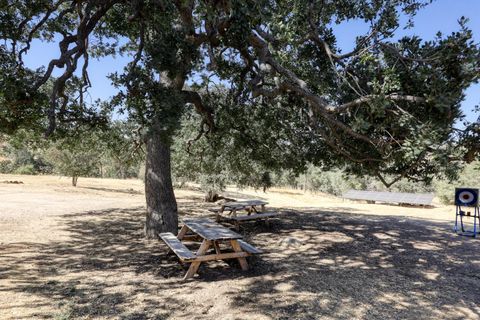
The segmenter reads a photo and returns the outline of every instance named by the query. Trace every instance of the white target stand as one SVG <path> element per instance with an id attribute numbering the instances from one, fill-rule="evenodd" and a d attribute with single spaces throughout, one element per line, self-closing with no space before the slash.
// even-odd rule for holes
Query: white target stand
<path id="1" fill-rule="evenodd" d="M 479 194 L 479 189 L 469 188 L 455 188 L 455 195 L 456 215 L 454 231 L 458 234 L 468 236 L 476 237 L 480 233 L 479 229 L 480 221 Z M 468 222 L 463 220 L 468 218 Z"/>

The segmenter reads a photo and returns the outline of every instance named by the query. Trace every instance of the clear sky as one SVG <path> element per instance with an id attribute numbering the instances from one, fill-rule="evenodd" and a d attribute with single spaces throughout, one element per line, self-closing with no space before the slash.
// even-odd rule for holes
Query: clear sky
<path id="1" fill-rule="evenodd" d="M 468 26 L 473 30 L 474 40 L 480 44 L 480 0 L 437 0 L 421 11 L 414 18 L 414 29 L 398 30 L 398 36 L 415 34 L 427 41 L 433 38 L 439 30 L 446 35 L 459 29 L 457 21 L 462 15 L 470 19 Z M 91 59 L 89 71 L 92 87 L 89 91 L 92 101 L 96 99 L 107 99 L 115 93 L 115 89 L 111 85 L 106 76 L 116 70 L 121 71 L 130 58 L 117 56 L 97 60 Z M 360 21 L 352 21 L 335 27 L 335 32 L 339 46 L 346 51 L 353 48 L 355 37 L 368 31 L 368 27 Z M 26 66 L 36 68 L 46 63 L 51 59 L 57 57 L 57 47 L 53 44 L 41 43 L 37 41 L 33 45 L 25 59 Z M 480 104 L 480 84 L 470 86 L 466 93 L 466 98 L 462 104 L 462 108 L 469 121 L 475 121 L 480 115 L 473 112 L 474 106 Z"/>

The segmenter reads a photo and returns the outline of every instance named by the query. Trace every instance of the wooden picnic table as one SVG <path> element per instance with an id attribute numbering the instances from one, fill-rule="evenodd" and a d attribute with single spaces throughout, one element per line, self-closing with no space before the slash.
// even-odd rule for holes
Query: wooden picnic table
<path id="1" fill-rule="evenodd" d="M 222 205 L 220 209 L 214 211 L 216 214 L 216 221 L 219 222 L 223 219 L 229 220 L 233 221 L 235 225 L 237 230 L 239 230 L 240 222 L 261 219 L 265 219 L 266 224 L 268 225 L 268 218 L 277 216 L 280 214 L 277 212 L 265 212 L 265 206 L 269 203 L 262 200 L 242 200 L 244 201 L 227 202 Z M 242 211 L 242 210 L 246 210 L 246 214 L 241 215 L 237 214 Z"/>
<path id="2" fill-rule="evenodd" d="M 256 213 L 263 212 L 265 211 L 265 207 L 268 203 L 268 202 L 261 200 L 242 200 L 244 201 L 227 202 L 222 205 L 219 211 L 221 213 L 225 211 L 226 210 L 230 211 L 230 215 L 235 216 L 237 215 L 237 210 L 247 210 L 249 216 L 252 212 Z M 260 206 L 260 208 L 258 211 L 258 206 Z"/>
<path id="3" fill-rule="evenodd" d="M 184 224 L 176 237 L 171 233 L 161 233 L 160 237 L 180 259 L 183 262 L 191 262 L 190 266 L 183 279 L 192 278 L 197 273 L 198 269 L 202 262 L 215 260 L 234 259 L 238 259 L 242 270 L 248 270 L 248 264 L 246 258 L 251 255 L 261 253 L 260 250 L 242 240 L 242 235 L 235 232 L 211 220 L 203 218 L 195 218 L 183 220 Z M 199 237 L 201 241 L 200 246 L 196 253 L 189 250 L 181 241 L 185 239 L 194 239 Z M 234 252 L 221 251 L 220 244 L 228 243 Z M 209 253 L 208 250 L 213 247 L 215 253 Z"/>

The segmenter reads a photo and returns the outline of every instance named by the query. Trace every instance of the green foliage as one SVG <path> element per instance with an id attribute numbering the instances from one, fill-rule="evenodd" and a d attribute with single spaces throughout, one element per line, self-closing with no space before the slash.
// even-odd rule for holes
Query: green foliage
<path id="1" fill-rule="evenodd" d="M 306 129 L 302 128 L 295 115 L 291 112 L 269 108 L 262 104 L 254 103 L 246 105 L 239 105 L 234 102 L 231 95 L 222 87 L 202 94 L 202 99 L 210 105 L 216 105 L 216 127 L 214 132 L 202 137 L 198 135 L 198 126 L 200 116 L 191 110 L 186 112 L 181 120 L 181 125 L 177 134 L 174 139 L 172 159 L 172 168 L 174 179 L 178 184 L 187 181 L 194 181 L 199 183 L 206 192 L 217 192 L 223 190 L 227 184 L 231 183 L 241 186 L 249 186 L 257 189 L 270 187 L 271 172 L 289 168 L 297 172 L 303 169 L 305 159 L 302 154 L 305 150 L 297 147 L 303 147 L 298 141 L 306 137 Z"/>
<path id="2" fill-rule="evenodd" d="M 12 171 L 11 165 L 11 161 L 7 160 L 1 160 L 0 163 L 0 173 L 11 173 Z"/>
<path id="3" fill-rule="evenodd" d="M 5 139 L 5 143 L 0 151 L 0 155 L 8 159 L 3 161 L 3 163 L 0 167 L 0 172 L 5 173 L 33 174 L 40 173 L 52 173 L 52 167 L 44 157 L 42 149 L 47 145 L 33 130 L 18 130 L 12 135 Z"/>
<path id="4" fill-rule="evenodd" d="M 430 183 L 435 176 L 453 177 L 460 168 L 464 150 L 458 147 L 459 138 L 453 124 L 463 118 L 460 107 L 464 91 L 469 85 L 478 81 L 478 71 L 480 67 L 480 52 L 465 19 L 460 19 L 459 31 L 446 36 L 440 35 L 429 42 L 416 36 L 402 38 L 395 42 L 392 37 L 399 24 L 399 11 L 412 15 L 428 1 L 352 1 L 332 2 L 317 6 L 308 1 L 288 1 L 274 4 L 274 10 L 266 9 L 265 29 L 274 40 L 270 40 L 268 48 L 276 61 L 293 73 L 279 71 L 261 74 L 264 91 L 269 88 L 272 96 L 260 97 L 271 105 L 286 109 L 291 105 L 291 96 L 297 96 L 295 106 L 300 114 L 304 109 L 309 116 L 310 138 L 301 141 L 306 148 L 312 140 L 319 145 L 324 145 L 324 152 L 303 153 L 308 161 L 324 167 L 335 167 L 361 177 L 365 175 L 379 176 L 387 186 L 401 178 Z M 356 49 L 343 58 L 337 46 L 334 31 L 335 25 L 352 19 L 369 21 L 375 33 L 357 38 Z M 305 30 L 313 30 L 316 34 L 305 38 Z M 418 99 L 398 99 L 402 96 L 418 97 Z M 278 90 L 283 93 L 279 96 L 274 90 Z M 332 107 L 325 112 L 325 105 Z M 302 83 L 291 86 L 294 81 Z M 266 62 L 273 60 L 267 57 Z"/>
<path id="5" fill-rule="evenodd" d="M 108 129 L 102 130 L 81 130 L 72 135 L 60 137 L 55 140 L 47 140 L 37 135 L 34 131 L 20 130 L 14 134 L 3 138 L 3 146 L 0 153 L 4 158 L 0 163 L 0 172 L 5 173 L 36 174 L 47 174 L 55 172 L 61 174 L 72 176 L 89 176 L 119 178 L 137 177 L 139 164 L 143 159 L 141 144 L 131 123 L 127 123 L 116 121 Z"/>
<path id="6" fill-rule="evenodd" d="M 312 168 L 311 175 L 307 175 L 306 180 L 307 182 L 306 189 L 311 191 L 318 192 L 316 191 L 332 194 L 337 196 L 341 196 L 344 192 L 348 190 L 356 187 L 356 183 L 358 179 L 348 179 L 338 170 L 326 172 L 322 172 L 316 168 Z"/>
<path id="7" fill-rule="evenodd" d="M 304 173 L 297 175 L 290 171 L 283 171 L 274 176 L 273 183 L 276 186 L 287 187 L 312 192 L 321 192 L 330 194 L 340 196 L 350 189 L 380 191 L 405 192 L 415 193 L 424 192 L 431 192 L 434 190 L 432 186 L 429 186 L 424 183 L 414 182 L 403 179 L 398 182 L 389 188 L 387 188 L 379 181 L 373 177 L 367 176 L 360 177 L 348 174 L 345 170 L 336 169 L 330 170 L 325 170 L 310 164 Z"/>
<path id="8" fill-rule="evenodd" d="M 121 178 L 137 177 L 140 163 L 144 160 L 142 145 L 136 125 L 131 122 L 113 121 L 107 130 L 103 130 L 99 132 L 100 147 L 102 150 L 102 156 L 101 160 L 103 171 L 101 176 Z"/>
<path id="9" fill-rule="evenodd" d="M 480 188 L 480 183 L 479 179 L 480 175 L 480 161 L 476 161 L 469 164 L 463 169 L 459 175 L 457 180 L 450 181 L 448 180 L 436 180 L 434 183 L 435 191 L 436 195 L 440 200 L 443 204 L 454 204 L 455 187 L 463 187 Z"/>
<path id="10" fill-rule="evenodd" d="M 18 167 L 14 170 L 13 171 L 12 173 L 17 174 L 33 175 L 37 172 L 32 164 L 26 164 Z"/>
<path id="11" fill-rule="evenodd" d="M 50 162 L 55 163 L 55 172 L 57 173 L 75 178 L 82 176 L 99 176 L 99 165 L 103 150 L 100 147 L 101 141 L 99 141 L 98 136 L 88 135 L 78 139 L 78 137 L 71 137 L 60 140 L 56 142 L 46 150 L 46 157 Z"/>
<path id="12" fill-rule="evenodd" d="M 178 179 L 192 179 L 221 189 L 228 182 L 261 187 L 263 173 L 290 170 L 297 176 L 310 163 L 324 170 L 337 169 L 353 177 L 376 176 L 387 186 L 406 180 L 430 183 L 434 177 L 454 177 L 465 161 L 471 161 L 479 154 L 477 126 L 469 126 L 468 134 L 459 137 L 453 125 L 463 118 L 460 106 L 466 88 L 477 81 L 480 67 L 480 52 L 465 18 L 459 19 L 459 31 L 427 41 L 413 35 L 396 40 L 395 31 L 400 27 L 401 15 L 413 16 L 430 1 L 426 0 L 347 0 L 318 3 L 305 0 L 271 1 L 177 1 L 43 1 L 9 1 L 0 15 L 0 37 L 4 41 L 0 49 L 0 131 L 11 133 L 21 128 L 30 128 L 37 132 L 48 127 L 47 134 L 56 129 L 65 136 L 86 125 L 94 126 L 104 114 L 84 103 L 83 94 L 89 83 L 86 69 L 79 72 L 80 65 L 88 66 L 89 56 L 100 57 L 122 54 L 133 57 L 123 72 L 110 76 L 119 91 L 109 104 L 98 105 L 99 109 L 121 111 L 139 129 L 142 139 L 160 135 L 163 142 L 173 146 L 177 155 L 173 165 Z M 52 61 L 48 69 L 27 70 L 21 61 L 32 40 L 59 42 L 60 58 Z M 128 153 L 123 138 L 107 140 L 108 146 L 99 144 L 98 159 L 114 159 L 110 174 L 131 175 L 136 162 Z M 359 19 L 372 28 L 371 33 L 359 36 L 351 53 L 342 55 L 334 32 L 336 24 Z M 196 136 L 193 123 L 202 123 L 202 132 L 214 129 L 213 119 L 217 128 L 209 140 L 198 141 L 192 149 L 193 160 L 185 160 L 185 142 Z M 324 185 L 339 183 L 333 176 L 317 183 Z M 185 117 L 193 117 L 188 130 L 181 123 Z M 191 116 L 189 103 L 193 104 L 200 116 Z M 91 151 L 83 148 L 71 152 L 78 155 Z M 192 93 L 201 93 L 203 100 L 192 99 Z M 56 78 L 51 76 L 52 67 L 62 75 Z M 120 136 L 132 129 L 117 132 Z"/>
<path id="13" fill-rule="evenodd" d="M 42 131 L 42 120 L 44 120 L 45 114 L 43 108 L 48 102 L 48 97 L 45 90 L 33 90 L 33 84 L 40 73 L 23 68 L 19 68 L 15 60 L 15 56 L 8 51 L 6 45 L 0 45 L 0 133 L 4 133 L 13 134 L 17 129 L 35 128 Z M 1 24 L 2 20 L 5 16 L 2 8 L 2 14 L 0 18 L 0 38 L 5 31 L 5 26 Z"/>

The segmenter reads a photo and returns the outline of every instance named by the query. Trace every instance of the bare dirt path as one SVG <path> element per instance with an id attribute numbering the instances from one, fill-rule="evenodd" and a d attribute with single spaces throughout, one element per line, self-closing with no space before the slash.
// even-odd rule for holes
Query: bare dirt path
<path id="1" fill-rule="evenodd" d="M 244 225 L 242 232 L 248 241 L 267 252 L 263 255 L 250 261 L 251 269 L 247 272 L 241 272 L 236 264 L 214 263 L 202 266 L 199 277 L 191 281 L 180 282 L 185 270 L 160 242 L 144 239 L 142 228 L 144 213 L 143 185 L 140 181 L 80 179 L 78 188 L 70 187 L 68 178 L 12 176 L 0 175 L 0 182 L 7 180 L 22 180 L 24 184 L 0 184 L 0 319 L 353 319 L 480 319 L 480 241 L 454 235 L 451 231 L 453 215 L 452 208 L 440 206 L 430 209 L 350 203 L 331 197 L 306 195 L 293 191 L 260 193 L 250 190 L 228 190 L 233 195 L 249 198 L 266 198 L 272 206 L 291 212 L 288 216 L 274 222 L 270 229 L 260 222 Z M 176 190 L 181 216 L 209 216 L 212 205 L 201 203 L 202 194 L 194 191 Z"/>

